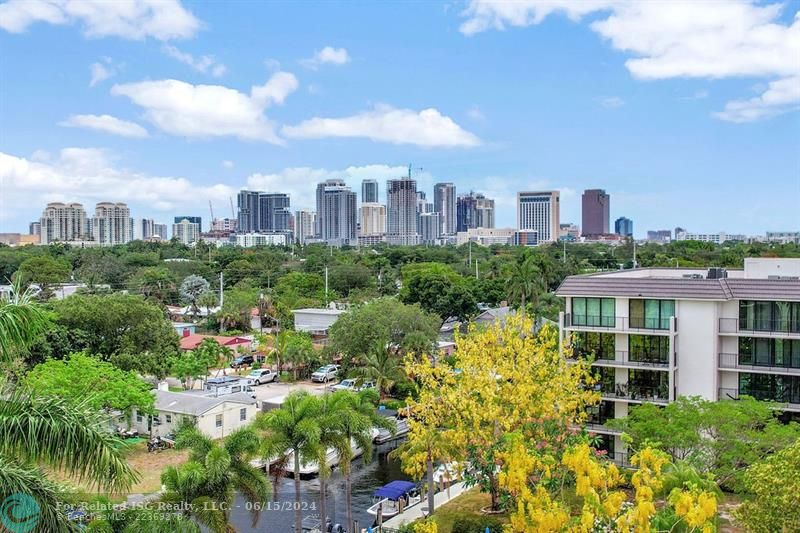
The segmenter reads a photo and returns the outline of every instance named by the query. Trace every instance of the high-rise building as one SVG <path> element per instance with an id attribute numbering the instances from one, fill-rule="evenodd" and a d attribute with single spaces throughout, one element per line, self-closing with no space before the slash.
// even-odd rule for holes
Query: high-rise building
<path id="1" fill-rule="evenodd" d="M 440 214 L 436 212 L 420 213 L 419 220 L 420 240 L 421 244 L 437 245 L 440 244 L 442 235 L 441 231 Z"/>
<path id="2" fill-rule="evenodd" d="M 351 245 L 357 244 L 357 195 L 346 184 L 344 180 L 338 179 L 330 179 L 317 185 L 317 212 L 316 224 L 318 237 L 327 243 L 334 246 Z"/>
<path id="3" fill-rule="evenodd" d="M 419 241 L 419 237 L 417 225 L 417 201 L 416 180 L 408 178 L 387 179 L 387 243 L 394 245 L 416 245 Z"/>
<path id="4" fill-rule="evenodd" d="M 289 195 L 284 193 L 274 193 L 260 192 L 259 197 L 258 220 L 257 231 L 263 233 L 287 233 L 291 231 L 290 223 L 291 215 Z"/>
<path id="5" fill-rule="evenodd" d="M 537 192 L 518 192 L 517 197 L 517 212 L 518 230 L 536 230 L 538 234 L 538 243 L 554 242 L 558 239 L 559 225 L 560 200 L 558 191 L 541 191 Z"/>
<path id="6" fill-rule="evenodd" d="M 379 188 L 377 180 L 370 179 L 366 179 L 362 181 L 362 193 L 361 202 L 365 204 L 368 203 L 379 203 Z"/>
<path id="7" fill-rule="evenodd" d="M 661 243 L 670 242 L 672 238 L 672 230 L 647 230 L 647 240 L 651 242 L 656 242 Z"/>
<path id="8" fill-rule="evenodd" d="M 54 202 L 47 204 L 40 219 L 40 244 L 49 244 L 53 242 L 85 241 L 90 236 L 87 215 L 83 205 L 79 203 L 67 203 Z"/>
<path id="9" fill-rule="evenodd" d="M 33 235 L 40 236 L 41 234 L 41 225 L 40 221 L 34 221 L 29 223 L 29 235 Z"/>
<path id="10" fill-rule="evenodd" d="M 95 213 L 91 223 L 93 239 L 97 243 L 101 245 L 111 245 L 124 244 L 133 240 L 133 226 L 129 207 L 124 203 L 102 202 L 96 204 Z"/>
<path id="11" fill-rule="evenodd" d="M 193 244 L 199 240 L 200 232 L 200 226 L 186 217 L 173 224 L 172 229 L 172 237 L 185 245 Z"/>
<path id="12" fill-rule="evenodd" d="M 141 218 L 143 219 L 136 219 L 134 223 L 134 240 L 142 240 L 144 241 L 151 240 L 155 233 L 154 227 L 155 223 L 153 219 Z"/>
<path id="13" fill-rule="evenodd" d="M 625 217 L 621 217 L 616 220 L 614 226 L 616 234 L 628 237 L 633 237 L 633 221 Z"/>
<path id="14" fill-rule="evenodd" d="M 237 231 L 238 223 L 238 219 L 234 218 L 214 218 L 211 224 L 211 232 L 228 233 L 232 233 Z"/>
<path id="15" fill-rule="evenodd" d="M 187 216 L 178 216 L 174 217 L 174 223 L 179 223 L 185 219 L 192 223 L 197 224 L 199 231 L 202 231 L 202 217 L 198 216 Z"/>
<path id="16" fill-rule="evenodd" d="M 603 189 L 586 189 L 582 196 L 582 231 L 584 236 L 589 236 L 604 235 L 609 233 L 610 201 L 610 196 Z"/>
<path id="17" fill-rule="evenodd" d="M 377 236 L 386 234 L 386 207 L 378 203 L 363 203 L 360 208 L 360 236 Z"/>
<path id="18" fill-rule="evenodd" d="M 241 190 L 237 196 L 238 219 L 237 228 L 237 232 L 246 233 L 257 232 L 259 228 L 259 208 L 260 204 L 259 199 L 261 193 L 256 191 Z"/>
<path id="19" fill-rule="evenodd" d="M 458 232 L 463 232 L 473 228 L 495 228 L 494 204 L 494 200 L 486 197 L 479 193 L 471 192 L 468 194 L 463 194 L 458 196 L 456 200 L 456 228 Z"/>
<path id="20" fill-rule="evenodd" d="M 446 183 L 438 183 L 434 185 L 434 202 L 433 211 L 438 212 L 440 216 L 441 230 L 441 235 L 452 235 L 456 233 L 456 188 L 454 184 L 448 182 Z"/>
<path id="21" fill-rule="evenodd" d="M 316 213 L 312 210 L 299 210 L 295 212 L 295 218 L 294 237 L 297 242 L 302 245 L 306 244 L 307 241 L 315 237 L 315 225 Z"/>
<path id="22" fill-rule="evenodd" d="M 570 346 L 575 357 L 591 357 L 602 401 L 590 416 L 592 431 L 605 438 L 610 457 L 621 457 L 626 447 L 618 432 L 605 426 L 607 419 L 627 417 L 632 406 L 645 403 L 666 405 L 681 397 L 698 397 L 711 401 L 731 401 L 746 395 L 762 400 L 772 401 L 775 408 L 788 412 L 800 412 L 800 357 L 790 357 L 786 346 L 796 344 L 800 334 L 800 322 L 792 318 L 800 315 L 800 259 L 770 258 L 744 258 L 744 269 L 632 269 L 566 277 L 555 294 L 565 299 L 565 311 L 559 315 L 560 346 Z"/>
<path id="23" fill-rule="evenodd" d="M 163 241 L 167 241 L 167 224 L 161 223 L 155 223 L 153 227 L 153 239 L 157 238 Z"/>

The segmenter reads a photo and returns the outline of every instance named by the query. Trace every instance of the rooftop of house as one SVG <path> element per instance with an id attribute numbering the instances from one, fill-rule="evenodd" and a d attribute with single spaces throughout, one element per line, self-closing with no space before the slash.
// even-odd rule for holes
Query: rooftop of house
<path id="1" fill-rule="evenodd" d="M 155 410 L 163 412 L 177 413 L 194 416 L 199 416 L 220 405 L 225 403 L 250 404 L 254 404 L 255 400 L 250 395 L 243 393 L 237 393 L 216 397 L 203 396 L 174 392 L 155 390 Z"/>
<path id="2" fill-rule="evenodd" d="M 743 269 L 640 268 L 567 277 L 555 292 L 559 296 L 637 297 L 712 300 L 765 300 L 800 301 L 800 259 L 768 258 L 747 258 Z"/>
<path id="3" fill-rule="evenodd" d="M 190 334 L 186 334 L 180 338 L 180 348 L 184 350 L 192 350 L 198 346 L 207 338 L 213 339 L 222 346 L 235 346 L 248 344 L 252 341 L 244 337 L 217 336 L 192 333 Z"/>

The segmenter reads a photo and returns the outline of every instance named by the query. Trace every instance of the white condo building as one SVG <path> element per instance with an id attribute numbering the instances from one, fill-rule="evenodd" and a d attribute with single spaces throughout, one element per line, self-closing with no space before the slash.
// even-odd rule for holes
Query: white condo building
<path id="1" fill-rule="evenodd" d="M 95 242 L 100 245 L 109 246 L 128 243 L 134 238 L 134 226 L 133 221 L 130 216 L 130 210 L 125 203 L 101 202 L 96 204 L 95 214 L 91 221 L 92 233 Z"/>
<path id="2" fill-rule="evenodd" d="M 517 197 L 517 230 L 533 230 L 537 232 L 539 242 L 554 242 L 558 240 L 560 224 L 560 199 L 558 191 L 543 191 L 539 192 L 518 192 Z"/>
<path id="3" fill-rule="evenodd" d="M 306 244 L 307 240 L 313 240 L 315 236 L 316 214 L 314 210 L 297 210 L 295 213 L 295 222 L 294 235 L 297 242 L 302 245 Z"/>
<path id="4" fill-rule="evenodd" d="M 172 225 L 172 238 L 176 239 L 181 243 L 185 245 L 191 245 L 198 241 L 200 237 L 200 225 L 194 222 L 190 222 L 189 218 L 184 218 Z"/>
<path id="5" fill-rule="evenodd" d="M 360 227 L 359 236 L 373 236 L 384 235 L 386 232 L 386 207 L 378 203 L 362 203 L 360 210 Z"/>
<path id="6" fill-rule="evenodd" d="M 44 245 L 56 242 L 85 241 L 89 236 L 87 215 L 82 203 L 69 203 L 53 202 L 47 204 L 39 221 L 40 229 L 40 243 Z"/>
<path id="7" fill-rule="evenodd" d="M 800 259 L 748 258 L 743 270 L 646 268 L 567 277 L 555 293 L 566 299 L 566 308 L 559 318 L 561 347 L 572 347 L 574 356 L 594 355 L 594 366 L 598 371 L 599 381 L 596 385 L 603 400 L 590 414 L 590 429 L 603 436 L 610 451 L 620 453 L 622 446 L 618 433 L 603 426 L 607 419 L 627 417 L 629 406 L 646 402 L 664 405 L 680 396 L 698 396 L 712 401 L 736 399 L 743 395 L 776 402 L 785 411 L 800 412 Z"/>
<path id="8" fill-rule="evenodd" d="M 287 245 L 287 239 L 288 235 L 285 233 L 245 233 L 236 235 L 236 245 L 247 248 L 258 246 L 283 246 Z"/>

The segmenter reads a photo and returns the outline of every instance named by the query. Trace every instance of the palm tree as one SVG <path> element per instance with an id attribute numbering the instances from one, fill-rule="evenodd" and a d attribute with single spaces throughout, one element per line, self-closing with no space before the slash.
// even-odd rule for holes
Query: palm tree
<path id="1" fill-rule="evenodd" d="M 273 410 L 258 417 L 255 423 L 257 428 L 267 432 L 262 445 L 262 456 L 267 460 L 276 457 L 285 457 L 289 454 L 293 454 L 295 500 L 295 523 L 296 531 L 301 531 L 302 523 L 300 500 L 300 464 L 320 459 L 322 451 L 321 438 L 322 430 L 319 425 L 320 399 L 304 391 L 294 391 L 287 396 L 281 408 Z"/>
<path id="2" fill-rule="evenodd" d="M 533 259 L 530 255 L 511 264 L 506 281 L 506 288 L 510 301 L 521 301 L 520 310 L 524 314 L 526 310 L 526 303 L 530 300 L 536 305 L 539 293 L 544 292 L 544 280 Z"/>
<path id="3" fill-rule="evenodd" d="M 428 512 L 430 516 L 434 511 L 434 462 L 448 462 L 456 454 L 457 446 L 454 439 L 447 431 L 437 428 L 430 428 L 419 427 L 418 437 L 407 441 L 392 453 L 400 458 L 403 463 L 410 462 L 414 456 L 424 456 L 426 467 Z"/>
<path id="4" fill-rule="evenodd" d="M 103 509 L 91 521 L 88 530 L 93 532 L 134 533 L 146 532 L 151 533 L 202 533 L 198 524 L 185 516 L 159 511 L 157 504 L 150 504 L 122 509 L 115 508 L 110 501 L 103 501 Z"/>
<path id="5" fill-rule="evenodd" d="M 216 293 L 210 290 L 208 290 L 199 296 L 197 300 L 197 305 L 206 309 L 206 314 L 207 318 L 210 318 L 210 309 L 216 306 L 218 301 Z"/>
<path id="6" fill-rule="evenodd" d="M 320 409 L 317 415 L 320 429 L 320 445 L 318 449 L 319 456 L 318 461 L 320 468 L 319 474 L 320 490 L 320 514 L 323 531 L 326 524 L 327 512 L 326 508 L 327 482 L 331 475 L 331 469 L 327 461 L 327 455 L 328 449 L 334 449 L 339 456 L 346 454 L 350 447 L 350 443 L 344 435 L 338 424 L 341 414 L 340 410 L 343 406 L 340 402 L 336 402 L 333 395 L 327 394 L 320 398 Z"/>
<path id="7" fill-rule="evenodd" d="M 337 415 L 336 420 L 337 427 L 348 444 L 344 449 L 339 450 L 339 464 L 345 477 L 347 528 L 348 532 L 353 529 L 351 467 L 353 456 L 352 443 L 363 451 L 363 460 L 367 462 L 371 461 L 373 450 L 372 442 L 373 438 L 372 428 L 383 428 L 393 431 L 397 430 L 394 422 L 377 414 L 374 392 L 367 390 L 356 394 L 349 391 L 338 391 L 332 394 L 330 400 Z"/>
<path id="8" fill-rule="evenodd" d="M 5 385 L 0 393 L 0 500 L 22 495 L 33 498 L 40 508 L 38 527 L 45 531 L 71 531 L 73 527 L 63 512 L 64 503 L 61 499 L 61 487 L 49 480 L 40 465 L 69 474 L 100 489 L 118 492 L 127 490 L 138 478 L 138 474 L 125 462 L 119 440 L 107 431 L 108 423 L 106 417 L 82 403 L 71 403 L 59 398 L 41 398 L 26 391 Z M 19 285 L 14 285 L 10 299 L 0 302 L 0 362 L 10 362 L 27 348 L 48 325 L 46 316 L 27 291 L 19 292 Z"/>
<path id="9" fill-rule="evenodd" d="M 380 393 L 380 399 L 383 400 L 395 383 L 405 380 L 406 376 L 399 357 L 385 348 L 383 343 L 381 342 L 365 355 L 363 359 L 364 364 L 360 369 L 360 374 L 364 379 L 374 381 L 377 389 Z"/>
<path id="10" fill-rule="evenodd" d="M 236 490 L 251 504 L 254 529 L 260 516 L 257 510 L 265 504 L 271 492 L 271 486 L 265 474 L 249 464 L 249 460 L 256 455 L 260 447 L 260 440 L 256 432 L 248 428 L 241 428 L 228 435 L 222 443 L 209 439 L 193 426 L 185 425 L 177 433 L 176 449 L 187 449 L 191 451 L 189 461 L 181 466 L 170 466 L 162 472 L 161 479 L 166 491 L 162 497 L 163 501 L 171 503 L 190 503 L 188 512 L 199 522 L 215 532 L 226 532 L 233 531 L 229 518 Z"/>

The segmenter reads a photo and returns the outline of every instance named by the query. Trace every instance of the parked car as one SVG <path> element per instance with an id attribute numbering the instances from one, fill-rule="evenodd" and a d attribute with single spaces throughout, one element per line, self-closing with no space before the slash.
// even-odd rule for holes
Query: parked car
<path id="1" fill-rule="evenodd" d="M 360 384 L 360 385 L 357 390 L 359 391 L 368 390 L 372 390 L 376 389 L 376 385 L 374 381 L 365 381 Z"/>
<path id="2" fill-rule="evenodd" d="M 251 355 L 243 355 L 235 358 L 231 364 L 231 368 L 236 368 L 253 365 L 254 361 L 254 357 Z"/>
<path id="3" fill-rule="evenodd" d="M 332 379 L 336 378 L 337 375 L 340 368 L 339 365 L 326 365 L 313 372 L 310 379 L 314 382 L 319 382 L 326 383 Z"/>
<path id="4" fill-rule="evenodd" d="M 357 379 L 344 379 L 339 383 L 330 388 L 334 391 L 338 391 L 345 390 L 354 392 L 358 390 L 357 387 Z"/>
<path id="5" fill-rule="evenodd" d="M 270 369 L 266 368 L 252 370 L 248 375 L 247 378 L 251 380 L 253 384 L 258 385 L 265 383 L 274 382 L 278 380 L 278 374 L 274 371 Z"/>

